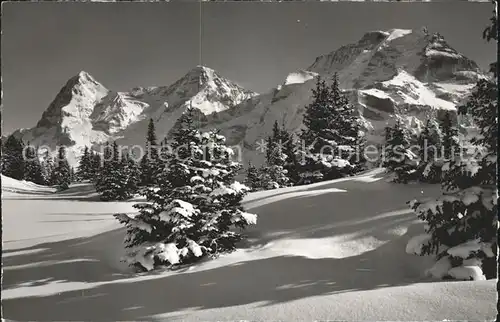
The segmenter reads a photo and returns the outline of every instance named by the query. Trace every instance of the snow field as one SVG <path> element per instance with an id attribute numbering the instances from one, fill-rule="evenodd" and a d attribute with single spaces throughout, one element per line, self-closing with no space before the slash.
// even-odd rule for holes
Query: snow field
<path id="1" fill-rule="evenodd" d="M 123 253 L 124 232 L 111 213 L 133 213 L 132 202 L 107 203 L 85 200 L 84 195 L 93 195 L 81 184 L 64 198 L 52 198 L 52 194 L 33 196 L 29 199 L 4 199 L 4 232 L 9 234 L 4 240 L 4 316 L 15 320 L 155 320 L 166 319 L 195 321 L 208 320 L 238 320 L 243 319 L 300 321 L 333 319 L 354 320 L 490 320 L 495 314 L 494 301 L 496 297 L 494 281 L 460 282 L 438 282 L 424 275 L 424 271 L 433 265 L 432 259 L 406 254 L 404 249 L 410 238 L 423 232 L 423 226 L 405 204 L 408 199 L 436 196 L 440 187 L 428 185 L 395 185 L 385 181 L 383 171 L 376 169 L 357 176 L 300 187 L 285 188 L 249 194 L 245 199 L 245 209 L 259 215 L 258 223 L 247 230 L 248 239 L 237 252 L 174 271 L 133 274 L 118 260 Z M 79 194 L 83 200 L 67 199 Z"/>

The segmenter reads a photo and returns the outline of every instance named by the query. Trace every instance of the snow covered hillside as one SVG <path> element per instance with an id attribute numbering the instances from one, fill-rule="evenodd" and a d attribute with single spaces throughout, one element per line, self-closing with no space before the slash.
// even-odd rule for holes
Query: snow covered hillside
<path id="1" fill-rule="evenodd" d="M 249 239 L 235 253 L 200 263 L 188 269 L 147 274 L 133 274 L 118 261 L 123 249 L 124 231 L 112 216 L 115 212 L 133 213 L 132 202 L 94 202 L 92 188 L 84 184 L 73 186 L 66 192 L 47 195 L 40 191 L 28 198 L 22 194 L 3 196 L 4 237 L 3 262 L 3 316 L 13 320 L 104 320 L 108 321 L 131 320 L 279 320 L 294 321 L 339 320 L 489 320 L 495 317 L 496 281 L 458 282 L 442 282 L 425 276 L 421 273 L 433 264 L 433 260 L 406 254 L 405 247 L 410 238 L 423 232 L 423 225 L 405 204 L 409 199 L 439 195 L 439 187 L 435 185 L 398 185 L 387 182 L 382 170 L 378 169 L 357 176 L 309 185 L 252 193 L 245 198 L 244 207 L 259 215 L 258 224 L 247 231 Z"/>
<path id="2" fill-rule="evenodd" d="M 52 193 L 57 190 L 54 188 L 36 184 L 32 182 L 26 181 L 22 181 L 11 178 L 7 176 L 1 175 L 2 194 L 10 195 L 11 193 L 18 194 L 31 194 Z"/>

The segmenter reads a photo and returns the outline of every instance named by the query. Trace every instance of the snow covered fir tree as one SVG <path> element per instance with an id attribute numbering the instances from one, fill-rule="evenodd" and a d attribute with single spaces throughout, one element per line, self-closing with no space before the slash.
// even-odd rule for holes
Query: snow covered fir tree
<path id="1" fill-rule="evenodd" d="M 410 135 L 406 129 L 402 126 L 401 122 L 398 118 L 392 127 L 386 127 L 385 146 L 384 145 L 382 166 L 394 175 L 393 180 L 395 182 L 404 183 L 416 179 L 416 155 L 411 150 L 411 140 Z"/>
<path id="2" fill-rule="evenodd" d="M 479 80 L 467 102 L 459 112 L 471 114 L 478 132 L 471 140 L 476 149 L 476 153 L 454 155 L 451 148 L 455 145 L 454 132 L 449 121 L 445 119 L 443 126 L 444 137 L 442 143 L 449 146 L 444 149 L 451 159 L 444 163 L 443 169 L 446 173 L 443 184 L 444 190 L 442 196 L 436 199 L 411 201 L 410 206 L 416 213 L 419 218 L 427 222 L 426 233 L 409 240 L 406 251 L 411 254 L 436 256 L 436 264 L 426 272 L 435 277 L 471 280 L 492 279 L 497 277 L 498 223 L 497 157 L 498 111 L 498 86 L 496 76 L 491 78 Z M 496 40 L 496 32 L 491 37 Z"/>
<path id="3" fill-rule="evenodd" d="M 159 159 L 157 140 L 153 119 L 150 119 L 149 121 L 147 134 L 146 139 L 145 153 L 142 158 L 140 162 L 140 171 L 141 175 L 140 186 L 150 186 L 154 184 L 156 179 L 155 172 L 158 165 Z"/>
<path id="4" fill-rule="evenodd" d="M 188 264 L 207 256 L 214 256 L 236 250 L 236 244 L 244 237 L 233 228 L 245 228 L 248 224 L 256 224 L 256 215 L 245 212 L 240 204 L 243 197 L 249 188 L 233 179 L 241 168 L 240 164 L 232 160 L 233 151 L 225 145 L 225 138 L 214 131 L 201 133 L 193 127 L 192 109 L 188 109 L 181 117 L 180 125 L 174 132 L 169 143 L 172 149 L 166 164 L 158 174 L 157 186 L 146 190 L 147 203 L 136 205 L 140 212 L 134 219 L 125 214 L 116 214 L 116 218 L 127 227 L 126 247 L 130 249 L 127 259 L 128 263 L 142 270 L 151 270 L 161 266 L 171 267 L 177 265 Z"/>
<path id="5" fill-rule="evenodd" d="M 103 161 L 99 153 L 94 151 L 87 146 L 85 146 L 81 157 L 79 161 L 78 166 L 75 172 L 75 179 L 78 181 L 86 181 L 95 182 L 100 175 Z"/>
<path id="6" fill-rule="evenodd" d="M 92 162 L 91 158 L 92 156 L 90 151 L 88 147 L 86 146 L 85 145 L 84 150 L 82 155 L 80 158 L 79 163 L 76 174 L 78 178 L 78 180 L 83 181 L 88 180 L 92 180 L 94 176 L 93 177 L 94 174 L 92 170 Z"/>
<path id="7" fill-rule="evenodd" d="M 279 127 L 277 120 L 273 126 L 272 134 L 267 138 L 266 151 L 266 164 L 258 170 L 260 171 L 259 179 L 259 184 L 261 188 L 266 190 L 270 189 L 274 189 L 287 186 L 290 184 L 290 179 L 288 176 L 288 171 L 285 167 L 285 165 L 290 156 L 286 155 L 284 148 L 287 138 L 287 131 Z"/>
<path id="8" fill-rule="evenodd" d="M 303 121 L 305 128 L 300 134 L 300 138 L 303 142 L 304 148 L 298 151 L 300 183 L 309 183 L 337 178 L 353 174 L 357 170 L 356 164 L 360 163 L 359 152 L 357 145 L 361 135 L 358 112 L 354 108 L 340 89 L 337 74 L 334 74 L 331 86 L 327 86 L 326 82 L 318 76 L 316 87 L 313 91 L 313 102 L 306 107 Z"/>
<path id="9" fill-rule="evenodd" d="M 68 189 L 71 182 L 70 171 L 70 166 L 66 158 L 65 147 L 59 147 L 58 154 L 56 160 L 56 165 L 51 175 L 51 183 L 58 186 L 58 190 L 64 190 Z"/>
<path id="10" fill-rule="evenodd" d="M 418 180 L 422 182 L 433 183 L 440 183 L 442 178 L 442 171 L 443 161 L 441 160 L 442 140 L 442 133 L 439 124 L 435 118 L 431 117 L 426 122 L 424 128 L 418 138 L 419 151 L 418 152 L 418 161 L 417 172 Z"/>
<path id="11" fill-rule="evenodd" d="M 33 182 L 37 184 L 43 185 L 47 183 L 44 177 L 42 166 L 39 158 L 37 149 L 28 143 L 25 149 L 24 154 L 24 178 L 25 180 Z"/>
<path id="12" fill-rule="evenodd" d="M 125 200 L 131 198 L 137 192 L 140 175 L 138 168 L 133 159 L 127 154 L 122 154 L 115 140 L 112 144 L 107 143 L 104 150 L 103 161 L 103 166 L 95 183 L 95 187 L 100 196 L 101 200 L 105 201 L 120 200 Z"/>
<path id="13" fill-rule="evenodd" d="M 2 174 L 15 179 L 22 180 L 24 176 L 25 166 L 25 161 L 23 155 L 24 144 L 14 136 L 10 135 L 5 142 L 2 147 Z"/>
<path id="14" fill-rule="evenodd" d="M 245 176 L 244 184 L 248 187 L 249 187 L 250 191 L 256 191 L 261 190 L 262 186 L 260 176 L 261 175 L 260 170 L 254 165 L 250 163 L 248 163 Z"/>

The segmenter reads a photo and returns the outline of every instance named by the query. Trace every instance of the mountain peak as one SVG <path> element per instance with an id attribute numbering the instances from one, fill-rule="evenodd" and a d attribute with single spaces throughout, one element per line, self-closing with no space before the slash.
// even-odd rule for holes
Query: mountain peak
<path id="1" fill-rule="evenodd" d="M 37 123 L 37 127 L 41 127 L 48 128 L 61 125 L 64 117 L 71 116 L 75 117 L 83 115 L 90 115 L 94 104 L 108 94 L 109 90 L 87 73 L 81 70 L 78 74 L 69 79 L 56 96 L 42 116 L 41 120 Z"/>
<path id="2" fill-rule="evenodd" d="M 78 75 L 80 78 L 85 78 L 90 77 L 90 73 L 89 75 L 85 70 L 84 72 L 83 70 L 79 72 Z"/>
<path id="3" fill-rule="evenodd" d="M 360 88 L 371 85 L 376 82 L 388 80 L 396 76 L 399 70 L 404 70 L 418 79 L 425 82 L 436 80 L 443 81 L 474 80 L 481 73 L 477 65 L 452 48 L 439 33 L 430 34 L 425 26 L 418 30 L 396 28 L 384 31 L 370 31 L 364 34 L 358 42 L 345 45 L 334 51 L 318 57 L 315 61 L 307 70 L 325 75 L 329 75 L 338 72 L 341 85 L 345 88 Z"/>

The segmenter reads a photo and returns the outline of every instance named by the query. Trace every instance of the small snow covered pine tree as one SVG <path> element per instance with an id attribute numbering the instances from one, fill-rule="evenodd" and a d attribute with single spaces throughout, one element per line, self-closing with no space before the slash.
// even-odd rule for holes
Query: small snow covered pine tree
<path id="1" fill-rule="evenodd" d="M 66 153 L 64 147 L 60 147 L 58 153 L 56 161 L 56 165 L 52 173 L 52 178 L 51 180 L 53 184 L 58 186 L 58 189 L 63 190 L 68 189 L 71 182 L 70 179 L 70 167 L 66 158 Z"/>
<path id="2" fill-rule="evenodd" d="M 70 167 L 70 182 L 75 182 L 79 181 L 77 179 L 76 173 L 74 167 Z"/>
<path id="3" fill-rule="evenodd" d="M 108 141 L 105 143 L 103 154 L 103 165 L 98 177 L 94 184 L 96 190 L 100 195 L 100 199 L 104 201 L 113 200 L 115 196 L 114 190 L 114 186 L 116 178 L 112 176 L 114 173 L 113 167 L 117 166 L 117 160 L 113 160 L 114 158 L 113 153 L 113 149 Z"/>
<path id="4" fill-rule="evenodd" d="M 150 186 L 156 183 L 156 179 L 155 175 L 158 165 L 158 159 L 159 155 L 158 153 L 157 138 L 155 132 L 155 126 L 152 118 L 149 121 L 147 134 L 146 139 L 146 144 L 145 155 L 143 155 L 140 163 L 141 179 L 141 186 Z"/>
<path id="5" fill-rule="evenodd" d="M 49 151 L 47 149 L 42 155 L 41 160 L 41 164 L 43 180 L 44 180 L 44 185 L 53 185 L 52 178 L 52 174 L 54 170 L 55 167 L 53 158 L 50 155 Z"/>
<path id="6" fill-rule="evenodd" d="M 424 128 L 418 137 L 419 151 L 418 159 L 419 161 L 417 171 L 418 178 L 421 182 L 436 183 L 441 182 L 442 176 L 442 172 L 441 170 L 443 163 L 440 157 L 440 152 L 442 148 L 442 137 L 438 122 L 436 122 L 433 118 L 429 118 L 426 123 Z"/>
<path id="7" fill-rule="evenodd" d="M 300 178 L 299 172 L 300 166 L 298 158 L 298 153 L 297 140 L 295 134 L 286 131 L 283 126 L 283 130 L 281 134 L 281 139 L 283 143 L 283 152 L 286 157 L 284 163 L 284 168 L 287 172 L 287 176 L 291 185 L 295 185 L 299 182 Z"/>
<path id="8" fill-rule="evenodd" d="M 304 124 L 305 128 L 300 135 L 303 147 L 299 152 L 301 167 L 300 171 L 301 183 L 306 183 L 337 178 L 354 173 L 355 167 L 348 161 L 352 158 L 352 154 L 356 149 L 356 143 L 359 133 L 359 128 L 357 112 L 340 90 L 337 74 L 334 75 L 331 87 L 327 86 L 325 81 L 318 78 L 316 87 L 313 91 L 313 102 L 307 106 L 304 116 Z"/>
<path id="9" fill-rule="evenodd" d="M 224 145 L 225 138 L 214 131 L 201 134 L 194 127 L 189 109 L 181 118 L 179 128 L 173 133 L 171 142 L 172 150 L 167 165 L 159 176 L 158 186 L 147 190 L 146 194 L 148 203 L 135 205 L 139 210 L 140 214 L 133 218 L 125 214 L 116 214 L 116 218 L 127 227 L 126 247 L 130 249 L 127 258 L 128 263 L 144 270 L 151 270 L 160 266 L 168 266 L 191 263 L 206 256 L 215 256 L 222 253 L 233 251 L 242 236 L 233 229 L 236 227 L 243 228 L 256 222 L 256 215 L 245 213 L 240 203 L 248 188 L 233 179 L 242 166 L 231 160 L 232 150 Z"/>
<path id="10" fill-rule="evenodd" d="M 123 159 L 118 148 L 116 141 L 111 145 L 107 142 L 104 154 L 104 163 L 99 177 L 95 184 L 96 191 L 100 194 L 100 199 L 104 201 L 119 200 L 125 200 L 131 197 L 135 191 L 130 191 L 129 181 L 128 160 Z"/>
<path id="11" fill-rule="evenodd" d="M 104 163 L 100 154 L 94 151 L 90 150 L 90 167 L 91 179 L 94 184 L 100 175 L 102 169 L 103 163 Z"/>
<path id="12" fill-rule="evenodd" d="M 436 255 L 437 263 L 428 271 L 432 275 L 439 278 L 473 279 L 488 279 L 495 278 L 497 273 L 496 258 L 498 241 L 497 236 L 498 223 L 497 210 L 497 203 L 498 199 L 496 171 L 497 161 L 497 133 L 498 129 L 497 110 L 497 85 L 495 80 L 480 80 L 468 101 L 466 110 L 472 114 L 479 129 L 479 135 L 471 141 L 483 150 L 479 160 L 472 156 L 466 155 L 456 160 L 448 160 L 443 167 L 450 169 L 445 179 L 443 195 L 436 200 L 414 200 L 409 203 L 419 218 L 427 222 L 426 234 L 410 240 L 407 248 L 407 252 L 419 255 Z"/>
<path id="13" fill-rule="evenodd" d="M 287 186 L 289 183 L 288 172 L 284 167 L 287 157 L 283 147 L 285 135 L 284 134 L 285 130 L 280 128 L 276 120 L 273 127 L 273 134 L 267 138 L 267 146 L 266 157 L 267 165 L 261 168 L 260 171 L 261 175 L 259 181 L 263 189 L 273 189 Z"/>
<path id="14" fill-rule="evenodd" d="M 124 186 L 125 194 L 125 198 L 130 198 L 138 192 L 138 186 L 140 182 L 140 170 L 132 155 L 129 153 L 123 154 L 122 159 L 121 166 L 125 172 L 125 176 L 124 176 L 126 180 Z"/>
<path id="15" fill-rule="evenodd" d="M 94 174 L 93 175 L 92 166 L 92 155 L 87 146 L 85 146 L 84 149 L 83 153 L 80 159 L 76 174 L 79 180 L 91 180 Z"/>
<path id="16" fill-rule="evenodd" d="M 459 147 L 458 130 L 453 124 L 452 118 L 450 112 L 447 111 L 444 116 L 444 117 L 440 123 L 440 127 L 442 134 L 442 140 L 443 156 L 442 156 L 445 160 L 449 160 L 453 158 L 459 152 L 460 146 Z"/>
<path id="17" fill-rule="evenodd" d="M 406 183 L 414 178 L 415 171 L 415 156 L 410 149 L 411 144 L 409 134 L 403 127 L 399 119 L 398 119 L 392 128 L 390 127 L 386 127 L 386 134 L 384 152 L 384 159 L 382 165 L 384 167 L 394 174 L 394 182 L 402 183 Z"/>
<path id="18" fill-rule="evenodd" d="M 253 165 L 249 162 L 247 169 L 244 184 L 252 190 L 250 191 L 256 191 L 261 189 L 260 176 L 259 170 Z"/>
<path id="19" fill-rule="evenodd" d="M 25 149 L 24 157 L 25 161 L 24 172 L 24 180 L 30 181 L 41 185 L 45 184 L 42 168 L 38 155 L 38 153 L 36 149 L 28 143 Z"/>
<path id="20" fill-rule="evenodd" d="M 24 168 L 25 164 L 23 154 L 24 145 L 23 142 L 12 135 L 10 135 L 7 139 L 3 147 L 2 154 L 2 174 L 3 174 L 14 179 L 22 180 L 24 176 Z"/>

